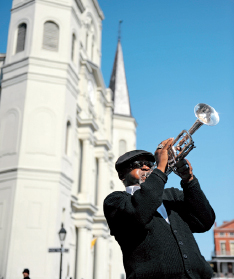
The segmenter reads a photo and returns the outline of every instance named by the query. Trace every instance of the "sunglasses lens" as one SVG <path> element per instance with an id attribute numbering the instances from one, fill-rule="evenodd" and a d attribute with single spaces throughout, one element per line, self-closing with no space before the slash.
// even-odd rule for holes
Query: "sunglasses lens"
<path id="1" fill-rule="evenodd" d="M 151 168 L 154 164 L 153 162 L 147 162 L 147 164 L 146 165 Z"/>
<path id="2" fill-rule="evenodd" d="M 141 168 L 143 166 L 142 162 L 139 162 L 137 161 L 132 164 L 133 166 L 133 168 Z"/>
<path id="3" fill-rule="evenodd" d="M 142 168 L 144 165 L 150 168 L 154 165 L 154 163 L 149 161 L 137 161 L 133 162 L 130 166 L 130 168 L 134 169 L 137 168 Z"/>

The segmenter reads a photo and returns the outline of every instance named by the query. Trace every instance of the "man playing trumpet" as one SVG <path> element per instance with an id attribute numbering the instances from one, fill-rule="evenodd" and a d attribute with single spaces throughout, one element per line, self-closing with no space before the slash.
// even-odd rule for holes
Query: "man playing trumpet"
<path id="1" fill-rule="evenodd" d="M 201 254 L 193 235 L 194 232 L 201 233 L 209 230 L 212 226 L 215 220 L 215 214 L 206 197 L 200 187 L 198 180 L 193 174 L 191 165 L 188 161 L 184 159 L 176 164 L 177 169 L 176 174 L 181 177 L 181 184 L 182 190 L 175 188 L 171 188 L 163 189 L 168 179 L 165 173 L 168 162 L 168 151 L 172 145 L 173 139 L 169 139 L 162 142 L 156 150 L 154 155 L 144 150 L 136 150 L 128 152 L 118 158 L 115 166 L 119 176 L 126 188 L 126 191 L 116 191 L 107 196 L 104 202 L 104 213 L 111 233 L 120 245 L 123 255 L 123 261 L 127 279 L 153 278 L 178 279 L 186 278 L 199 279 L 207 279 L 212 277 L 212 269 Z M 147 178 L 156 159 L 157 166 Z"/>

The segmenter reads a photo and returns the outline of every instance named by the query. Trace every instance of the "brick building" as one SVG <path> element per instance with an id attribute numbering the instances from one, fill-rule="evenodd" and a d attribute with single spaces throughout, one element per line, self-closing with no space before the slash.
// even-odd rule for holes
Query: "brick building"
<path id="1" fill-rule="evenodd" d="M 215 249 L 213 254 L 210 263 L 213 268 L 215 273 L 215 277 L 223 278 L 225 277 L 230 278 L 234 278 L 234 220 L 230 221 L 224 221 L 222 225 L 218 227 L 215 223 L 214 232 L 214 241 Z"/>

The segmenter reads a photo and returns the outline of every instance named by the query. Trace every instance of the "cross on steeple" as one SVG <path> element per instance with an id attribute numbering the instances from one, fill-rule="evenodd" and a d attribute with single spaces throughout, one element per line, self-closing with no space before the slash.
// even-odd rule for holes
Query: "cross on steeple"
<path id="1" fill-rule="evenodd" d="M 124 20 L 119 20 L 118 34 L 118 41 L 122 40 L 121 39 L 121 24 L 123 21 Z"/>

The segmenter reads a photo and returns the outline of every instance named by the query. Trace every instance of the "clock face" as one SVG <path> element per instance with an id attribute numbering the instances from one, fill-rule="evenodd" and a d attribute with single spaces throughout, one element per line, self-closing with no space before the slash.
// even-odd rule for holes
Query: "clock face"
<path id="1" fill-rule="evenodd" d="M 95 103 L 95 98 L 93 85 L 91 81 L 89 79 L 88 84 L 88 92 L 91 103 L 93 106 Z"/>

